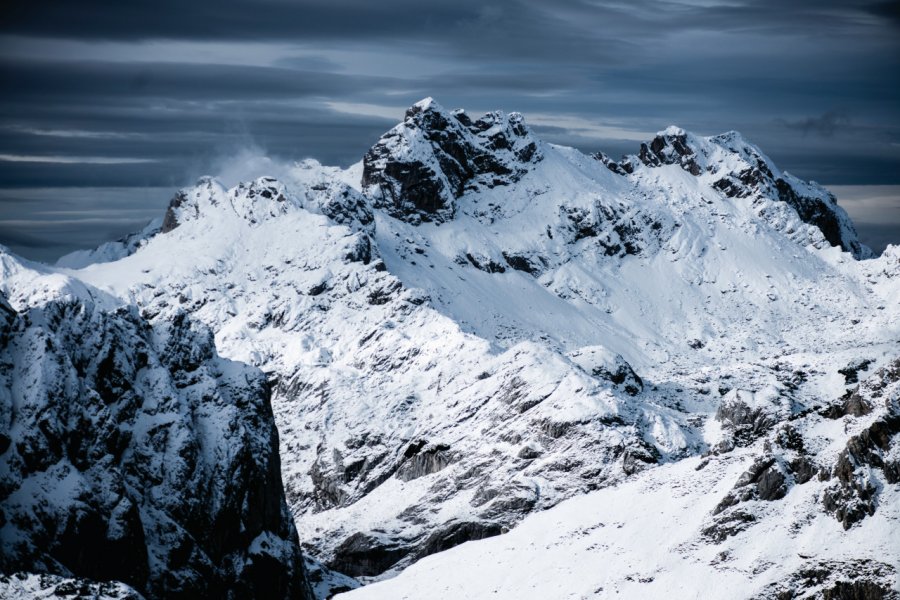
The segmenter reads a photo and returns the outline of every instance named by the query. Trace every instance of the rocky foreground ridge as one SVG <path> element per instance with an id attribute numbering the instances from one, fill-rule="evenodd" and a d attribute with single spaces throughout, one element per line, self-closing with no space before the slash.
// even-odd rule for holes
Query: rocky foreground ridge
<path id="1" fill-rule="evenodd" d="M 166 322 L 149 323 L 134 307 L 103 308 L 104 301 L 87 288 L 47 277 L 43 284 L 57 287 L 51 300 L 16 310 L 0 295 L 0 376 L 3 380 L 0 419 L 2 523 L 3 552 L 0 566 L 4 573 L 33 572 L 123 583 L 147 597 L 188 598 L 208 595 L 223 598 L 264 597 L 303 598 L 310 596 L 295 528 L 284 500 L 276 431 L 271 411 L 267 382 L 259 370 L 218 357 L 211 332 L 182 314 Z M 5 274 L 19 266 L 3 256 Z M 48 290 L 32 290 L 32 298 Z"/>

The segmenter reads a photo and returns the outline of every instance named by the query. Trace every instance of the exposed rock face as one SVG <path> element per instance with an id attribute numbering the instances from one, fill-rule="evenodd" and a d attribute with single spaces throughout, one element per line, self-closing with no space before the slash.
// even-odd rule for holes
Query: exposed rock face
<path id="1" fill-rule="evenodd" d="M 568 501 L 545 512 L 527 517 L 518 527 L 495 538 L 464 546 L 414 565 L 390 580 L 355 591 L 348 599 L 386 600 L 414 596 L 418 589 L 428 589 L 435 598 L 452 600 L 461 589 L 466 597 L 556 597 L 571 590 L 588 590 L 594 596 L 616 595 L 631 598 L 663 598 L 677 597 L 781 599 L 897 599 L 896 519 L 900 513 L 896 486 L 881 484 L 884 501 L 873 516 L 846 533 L 822 512 L 819 496 L 825 482 L 794 480 L 796 472 L 788 465 L 792 456 L 824 461 L 832 451 L 817 452 L 818 443 L 839 440 L 842 432 L 814 411 L 803 411 L 751 446 L 700 461 L 690 460 L 645 470 L 629 480 Z M 728 495 L 747 495 L 726 509 L 711 491 L 722 488 L 723 475 L 738 481 Z M 846 423 L 850 429 L 858 425 L 853 418 Z M 684 574 L 697 565 L 693 578 Z"/>
<path id="2" fill-rule="evenodd" d="M 847 384 L 853 384 L 858 383 L 860 371 L 867 371 L 873 361 L 870 359 L 863 359 L 865 360 L 856 361 L 837 371 L 842 375 L 843 375 Z"/>
<path id="3" fill-rule="evenodd" d="M 362 181 L 366 194 L 372 198 L 375 206 L 384 209 L 393 216 L 415 224 L 424 221 L 440 222 L 454 217 L 455 200 L 470 189 L 508 184 L 515 181 L 542 157 L 540 151 L 520 113 L 491 112 L 473 122 L 462 110 L 450 113 L 430 98 L 417 103 L 407 111 L 404 122 L 385 134 L 365 155 Z"/>
<path id="4" fill-rule="evenodd" d="M 169 233 L 184 223 L 197 219 L 211 207 L 222 205 L 228 201 L 225 188 L 212 178 L 205 177 L 198 180 L 195 186 L 179 190 L 171 200 L 164 216 L 160 232 Z"/>
<path id="5" fill-rule="evenodd" d="M 878 506 L 879 482 L 873 475 L 879 471 L 887 484 L 900 484 L 900 404 L 900 360 L 868 377 L 846 404 L 849 408 L 847 415 L 861 417 L 876 409 L 877 418 L 858 434 L 851 437 L 839 455 L 829 474 L 835 482 L 825 490 L 822 501 L 824 509 L 833 514 L 847 529 L 866 517 L 874 514 Z M 866 411 L 854 410 L 860 405 L 868 407 Z"/>
<path id="6" fill-rule="evenodd" d="M 427 556 L 452 548 L 466 542 L 500 535 L 505 528 L 495 522 L 481 521 L 454 521 L 445 524 L 416 544 L 400 542 L 381 536 L 359 533 L 354 534 L 347 538 L 335 551 L 335 558 L 329 564 L 330 568 L 355 577 L 367 577 L 381 574 L 400 564 L 409 564 Z"/>
<path id="7" fill-rule="evenodd" d="M 600 346 L 585 347 L 569 354 L 570 358 L 580 367 L 593 376 L 610 382 L 620 387 L 621 390 L 631 396 L 637 396 L 644 388 L 643 381 L 626 361 L 620 356 Z"/>
<path id="8" fill-rule="evenodd" d="M 560 206 L 560 210 L 558 231 L 570 245 L 585 239 L 595 243 L 605 257 L 622 257 L 630 255 L 639 255 L 645 252 L 658 249 L 662 242 L 671 235 L 673 226 L 657 216 L 623 204 L 613 204 L 602 198 L 597 198 L 591 207 Z"/>
<path id="9" fill-rule="evenodd" d="M 743 474 L 735 485 L 733 491 L 726 496 L 714 510 L 714 514 L 719 514 L 726 509 L 739 503 L 755 499 L 766 501 L 777 500 L 783 498 L 787 491 L 786 478 L 784 473 L 774 457 L 761 457 Z"/>
<path id="10" fill-rule="evenodd" d="M 352 510 L 373 491 L 402 485 L 420 486 L 427 500 L 406 504 L 401 497 L 391 500 L 400 506 L 396 525 L 382 530 L 354 530 L 349 522 L 346 535 L 328 551 L 328 567 L 354 576 L 367 577 L 402 568 L 425 556 L 471 540 L 497 535 L 543 503 L 556 501 L 552 489 L 556 479 L 575 480 L 585 487 L 599 486 L 604 480 L 634 473 L 660 460 L 654 445 L 641 440 L 640 431 L 631 424 L 641 416 L 594 415 L 570 418 L 553 409 L 571 393 L 588 394 L 589 401 L 602 401 L 605 388 L 626 399 L 641 393 L 643 382 L 620 356 L 589 347 L 572 359 L 579 367 L 531 355 L 533 349 L 521 348 L 498 363 L 476 365 L 491 370 L 465 379 L 445 376 L 442 386 L 476 386 L 484 403 L 478 415 L 467 409 L 441 430 L 444 435 L 459 437 L 457 432 L 472 427 L 473 416 L 483 423 L 480 435 L 458 447 L 434 439 L 416 438 L 405 441 L 393 431 L 376 435 L 371 431 L 343 441 L 339 453 L 333 445 L 319 447 L 310 474 L 313 486 L 314 510 L 324 515 L 343 509 Z M 442 519 L 429 508 L 453 496 L 466 497 L 466 490 L 476 490 L 465 511 L 451 519 Z M 394 362 L 387 372 L 398 378 L 418 356 L 399 361 L 406 346 L 384 348 Z M 435 411 L 412 397 L 390 409 L 391 419 L 405 418 L 416 410 Z M 516 456 L 506 465 L 498 461 L 504 457 L 491 449 L 493 444 L 516 448 Z M 590 447 L 590 458 L 564 456 L 573 443 Z M 366 342 L 357 358 L 363 361 L 378 342 L 374 337 Z M 562 367 L 564 380 L 543 379 Z M 544 482 L 541 491 L 530 481 L 538 476 Z M 308 505 L 310 499 L 300 497 L 297 504 Z"/>
<path id="11" fill-rule="evenodd" d="M 409 446 L 404 453 L 405 460 L 398 469 L 396 475 L 401 480 L 408 481 L 440 471 L 452 462 L 452 455 L 449 445 L 441 444 L 429 445 L 423 441 L 417 441 Z"/>
<path id="12" fill-rule="evenodd" d="M 335 550 L 335 558 L 327 565 L 336 571 L 341 572 L 354 577 L 378 575 L 386 571 L 402 559 L 410 554 L 411 548 L 409 544 L 401 543 L 375 535 L 358 532 L 345 539 Z"/>
<path id="13" fill-rule="evenodd" d="M 152 598 L 243 597 L 309 598 L 296 532 L 284 500 L 277 440 L 265 379 L 258 370 L 217 357 L 209 330 L 181 317 L 150 325 L 134 309 L 102 310 L 86 300 L 59 299 L 15 313 L 3 299 L 0 309 L 0 481 L 2 557 L 0 567 L 4 572 L 28 571 L 103 581 L 120 581 Z"/>
<path id="14" fill-rule="evenodd" d="M 781 581 L 769 585 L 753 600 L 796 600 L 818 598 L 829 600 L 896 600 L 900 595 L 892 586 L 897 573 L 891 565 L 871 560 L 855 560 L 846 562 L 830 561 L 811 561 Z"/>
<path id="15" fill-rule="evenodd" d="M 171 200 L 164 216 L 160 230 L 161 233 L 167 233 L 173 230 L 180 224 L 179 215 L 183 208 L 188 201 L 187 194 L 183 191 L 179 191 Z"/>
<path id="16" fill-rule="evenodd" d="M 371 207 L 364 197 L 346 184 L 330 181 L 326 181 L 309 186 L 309 197 L 324 215 L 336 223 L 350 227 L 353 231 L 364 231 L 370 234 L 374 232 L 374 217 Z"/>
<path id="17" fill-rule="evenodd" d="M 781 500 L 794 485 L 821 485 L 821 510 L 831 514 L 847 529 L 876 513 L 884 486 L 900 484 L 900 358 L 875 372 L 839 403 L 823 411 L 805 410 L 786 420 L 764 440 L 763 451 L 712 511 L 712 523 L 703 531 L 707 538 L 717 543 L 746 529 L 765 515 L 760 503 Z M 843 418 L 847 427 L 855 427 L 858 433 L 850 436 L 836 459 L 809 449 L 816 444 L 804 434 L 814 422 Z M 766 411 L 754 410 L 734 397 L 720 406 L 718 415 L 747 426 L 767 423 Z"/>
<path id="18" fill-rule="evenodd" d="M 746 445 L 768 432 L 771 428 L 790 414 L 790 402 L 780 396 L 778 392 L 774 390 L 755 392 L 744 390 L 731 390 L 723 398 L 716 411 L 715 418 L 722 423 L 723 427 L 730 437 L 725 442 L 726 446 L 731 445 Z"/>
<path id="19" fill-rule="evenodd" d="M 416 551 L 416 560 L 454 547 L 468 541 L 479 540 L 499 535 L 503 532 L 503 527 L 495 523 L 485 522 L 454 522 L 431 534 Z"/>
<path id="20" fill-rule="evenodd" d="M 602 151 L 598 151 L 589 155 L 594 159 L 600 162 L 611 171 L 619 175 L 626 175 L 634 172 L 634 165 L 631 161 L 624 158 L 619 163 Z"/>
<path id="21" fill-rule="evenodd" d="M 653 167 L 664 165 L 677 164 L 687 171 L 696 176 L 701 174 L 701 168 L 696 159 L 696 152 L 691 146 L 686 132 L 679 129 L 669 129 L 663 135 L 658 135 L 648 144 L 642 142 L 638 157 L 643 164 Z"/>

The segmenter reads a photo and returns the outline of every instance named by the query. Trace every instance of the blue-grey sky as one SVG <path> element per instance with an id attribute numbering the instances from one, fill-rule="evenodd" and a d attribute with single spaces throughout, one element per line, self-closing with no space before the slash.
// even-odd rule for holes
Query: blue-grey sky
<path id="1" fill-rule="evenodd" d="M 771 0 L 595 1 L 582 0 L 482 2 L 469 1 L 267 0 L 128 1 L 12 1 L 0 23 L 0 243 L 24 255 L 45 260 L 125 234 L 163 211 L 173 191 L 232 155 L 263 154 L 279 159 L 317 158 L 325 163 L 347 165 L 357 161 L 381 134 L 402 117 L 404 108 L 426 95 L 474 113 L 494 109 L 519 110 L 544 139 L 614 155 L 635 152 L 641 140 L 672 123 L 706 135 L 737 128 L 786 170 L 848 192 L 837 196 L 856 218 L 864 240 L 875 246 L 900 241 L 900 1 Z"/>

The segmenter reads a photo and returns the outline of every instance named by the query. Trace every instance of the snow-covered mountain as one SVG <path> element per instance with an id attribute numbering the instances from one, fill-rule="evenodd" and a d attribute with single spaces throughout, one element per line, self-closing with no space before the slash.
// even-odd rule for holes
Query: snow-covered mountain
<path id="1" fill-rule="evenodd" d="M 723 552 L 760 534 L 791 548 L 793 527 L 832 545 L 850 543 L 878 523 L 897 533 L 888 503 L 896 492 L 890 469 L 850 459 L 828 501 L 812 501 L 828 484 L 802 482 L 792 462 L 805 457 L 803 471 L 834 472 L 839 451 L 875 419 L 891 421 L 896 389 L 888 382 L 865 416 L 836 407 L 856 378 L 887 367 L 900 353 L 900 250 L 892 246 L 878 259 L 858 241 L 850 219 L 825 189 L 780 171 L 762 152 L 735 132 L 707 138 L 669 127 L 632 156 L 616 160 L 542 142 L 518 114 L 490 113 L 477 120 L 427 99 L 410 108 L 403 122 L 381 137 L 360 163 L 344 170 L 304 160 L 276 179 L 264 176 L 228 189 L 209 177 L 175 195 L 166 214 L 135 237 L 67 257 L 38 276 L 26 269 L 2 274 L 0 285 L 17 311 L 41 298 L 39 282 L 55 278 L 86 288 L 114 305 L 134 306 L 156 327 L 184 318 L 210 328 L 219 355 L 258 367 L 269 376 L 287 501 L 307 554 L 334 570 L 365 580 L 393 575 L 425 556 L 512 529 L 528 514 L 543 510 L 510 534 L 421 563 L 397 579 L 353 593 L 398 597 L 402 590 L 427 590 L 428 564 L 467 576 L 458 562 L 473 552 L 498 552 L 496 578 L 520 578 L 512 549 L 551 535 L 532 522 L 576 518 L 596 523 L 609 518 L 587 507 L 615 503 L 619 522 L 648 523 L 635 497 L 682 487 L 688 495 L 665 503 L 663 521 L 695 506 L 679 535 L 692 548 L 684 560 Z M 750 575 L 723 559 L 711 567 L 745 591 L 788 580 L 808 564 L 872 558 L 864 547 L 839 555 L 809 546 L 804 565 L 784 561 Z M 622 554 L 614 548 L 592 560 L 560 532 L 554 560 L 606 565 Z M 896 576 L 899 552 L 879 560 L 873 586 Z M 875 470 L 870 504 L 853 483 L 856 471 Z M 319 594 L 355 584 L 323 569 Z M 810 451 L 777 445 L 787 423 Z M 740 551 L 740 566 L 772 556 L 750 544 Z M 875 450 L 885 465 L 898 449 L 892 433 Z M 667 550 L 659 549 L 659 570 L 683 577 Z M 800 494 L 809 518 L 794 521 L 788 499 Z M 751 514 L 759 526 L 728 528 L 736 513 Z M 775 497 L 759 498 L 760 476 L 780 490 Z M 730 495 L 738 501 L 713 514 L 726 492 L 745 479 Z M 504 586 L 473 572 L 472 584 Z M 448 579 L 446 596 L 467 596 Z M 645 535 L 623 551 L 640 553 Z M 509 582 L 510 597 L 529 597 Z"/>

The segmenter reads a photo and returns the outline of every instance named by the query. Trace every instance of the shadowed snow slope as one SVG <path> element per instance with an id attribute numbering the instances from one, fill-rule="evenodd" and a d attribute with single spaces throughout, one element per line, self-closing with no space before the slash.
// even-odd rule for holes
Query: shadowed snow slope
<path id="1" fill-rule="evenodd" d="M 605 487 L 528 521 L 538 522 L 577 504 L 585 519 L 629 521 L 646 517 L 640 507 L 658 497 L 667 528 L 681 509 L 686 557 L 724 552 L 732 536 L 693 537 L 713 506 L 694 513 L 684 507 L 718 502 L 780 425 L 797 418 L 804 427 L 862 378 L 900 355 L 900 250 L 892 246 L 876 260 L 857 239 L 851 222 L 826 190 L 781 172 L 757 148 L 734 133 L 702 138 L 672 127 L 620 162 L 539 141 L 518 114 L 490 113 L 476 120 L 428 99 L 419 103 L 354 166 L 345 171 L 309 162 L 227 189 L 208 177 L 177 194 L 160 224 L 115 246 L 62 259 L 56 267 L 4 268 L 2 283 L 12 300 L 32 293 L 31 271 L 88 287 L 107 301 L 135 305 L 154 323 L 184 314 L 212 329 L 220 355 L 259 367 L 270 377 L 288 502 L 307 553 L 332 569 L 366 580 L 388 577 L 427 555 L 508 531 L 526 515 Z M 844 533 L 845 512 L 857 514 L 852 493 L 836 492 L 834 506 L 809 511 L 818 536 L 836 545 L 891 518 L 880 500 Z M 764 535 L 792 544 L 784 524 L 785 495 L 753 518 L 765 524 L 734 535 Z M 417 574 L 440 558 L 428 560 L 394 581 L 399 586 L 426 586 Z M 533 525 L 483 546 L 497 549 L 509 538 L 526 545 Z M 667 547 L 654 548 L 661 569 L 679 577 Z M 587 563 L 566 540 L 555 560 Z M 500 560 L 493 582 L 521 576 Z M 686 497 L 664 503 L 665 486 L 685 488 Z M 353 593 L 391 595 L 392 582 Z M 767 465 L 765 496 L 780 486 Z M 762 570 L 747 577 L 760 586 L 773 579 Z M 711 453 L 715 458 L 698 473 L 698 455 Z M 616 517 L 590 508 L 613 502 Z M 812 551 L 810 561 L 844 559 Z M 851 436 L 831 427 L 834 444 Z M 833 456 L 815 456 L 824 469 Z"/>

